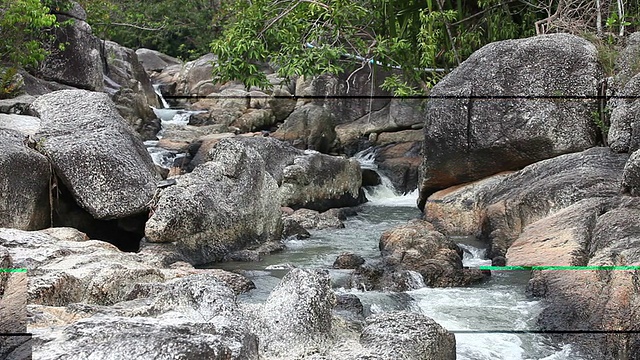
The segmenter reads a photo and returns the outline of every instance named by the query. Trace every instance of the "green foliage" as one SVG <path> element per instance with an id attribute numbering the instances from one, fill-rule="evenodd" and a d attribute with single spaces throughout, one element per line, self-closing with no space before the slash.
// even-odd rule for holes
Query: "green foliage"
<path id="1" fill-rule="evenodd" d="M 608 135 L 609 129 L 610 107 L 606 107 L 601 111 L 594 111 L 590 114 L 592 114 L 592 120 L 599 130 L 603 141 L 605 146 Z"/>
<path id="2" fill-rule="evenodd" d="M 40 0 L 0 0 L 0 28 L 2 32 L 2 42 L 0 42 L 0 60 L 7 62 L 16 66 L 35 66 L 44 59 L 48 53 L 43 43 L 51 39 L 46 30 L 57 25 L 55 16 L 49 13 L 49 8 L 43 4 Z"/>
<path id="3" fill-rule="evenodd" d="M 124 46 L 136 49 L 142 47 L 154 49 L 172 56 L 178 57 L 186 60 L 196 58 L 208 52 L 208 46 L 211 40 L 220 31 L 213 20 L 225 17 L 219 11 L 219 5 L 217 1 L 204 0 L 167 0 L 163 1 L 99 0 L 80 0 L 79 3 L 87 10 L 89 24 L 93 27 L 94 33 L 101 38 L 112 40 Z"/>
<path id="4" fill-rule="evenodd" d="M 386 67 L 402 67 L 403 78 L 393 77 L 384 82 L 383 87 L 394 90 L 397 95 L 428 91 L 437 79 L 430 69 L 455 67 L 473 52 L 488 42 L 534 34 L 534 23 L 545 15 L 529 3 L 520 1 L 480 0 L 476 2 L 445 0 L 302 0 L 256 0 L 233 2 L 225 12 L 231 15 L 224 25 L 225 30 L 222 36 L 211 43 L 211 50 L 220 58 L 213 74 L 221 80 L 241 80 L 248 86 L 268 86 L 265 76 L 259 71 L 257 64 L 267 62 L 275 66 L 279 75 L 286 78 L 297 75 L 314 75 L 322 73 L 337 73 L 345 70 L 347 62 L 359 61 L 363 63 L 374 61 Z"/>
<path id="5" fill-rule="evenodd" d="M 16 66 L 4 68 L 0 67 L 0 99 L 11 98 L 18 94 L 23 84 L 22 77 L 19 76 L 17 67 Z"/>

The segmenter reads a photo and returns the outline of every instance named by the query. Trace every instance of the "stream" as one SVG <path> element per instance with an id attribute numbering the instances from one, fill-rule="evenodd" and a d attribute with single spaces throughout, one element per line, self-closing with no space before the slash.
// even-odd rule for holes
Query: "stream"
<path id="1" fill-rule="evenodd" d="M 402 310 L 423 313 L 454 333 L 456 338 L 457 360 L 582 360 L 569 344 L 560 344 L 540 334 L 507 332 L 511 330 L 536 330 L 535 319 L 542 309 L 540 301 L 529 298 L 524 294 L 530 274 L 516 271 L 494 272 L 489 280 L 475 286 L 450 288 L 422 288 L 402 293 L 344 289 L 351 270 L 334 270 L 332 265 L 337 256 L 344 252 L 353 252 L 370 261 L 381 257 L 378 247 L 379 238 L 384 231 L 422 215 L 416 206 L 417 192 L 397 196 L 389 179 L 380 174 L 381 185 L 366 189 L 368 202 L 358 207 L 358 214 L 344 221 L 345 229 L 311 230 L 311 238 L 300 240 L 290 239 L 285 241 L 286 249 L 281 252 L 265 256 L 262 262 L 238 262 L 218 263 L 213 266 L 245 275 L 255 283 L 256 289 L 239 296 L 238 300 L 246 302 L 263 302 L 291 267 L 329 269 L 336 293 L 352 293 L 360 299 L 367 313 Z M 454 239 L 464 251 L 463 264 L 469 266 L 490 265 L 491 261 L 485 259 L 486 245 L 471 237 L 458 237 Z M 172 126 L 185 126 L 188 122 L 189 112 L 170 109 L 164 101 L 165 109 L 154 109 L 162 120 L 163 129 Z M 145 143 L 156 164 L 169 168 L 177 157 L 184 156 L 156 147 L 158 141 Z M 377 171 L 374 151 L 366 150 L 355 155 L 362 168 Z"/>
<path id="2" fill-rule="evenodd" d="M 266 256 L 261 263 L 245 263 L 233 262 L 215 265 L 242 274 L 255 282 L 257 288 L 240 296 L 238 301 L 263 302 L 287 271 L 287 267 L 319 268 L 330 269 L 335 292 L 355 294 L 362 301 L 366 312 L 373 313 L 399 310 L 420 312 L 430 317 L 447 329 L 454 332 L 456 336 L 458 360 L 516 360 L 520 359 L 569 360 L 581 359 L 569 344 L 558 344 L 539 334 L 487 333 L 481 331 L 502 330 L 535 330 L 535 318 L 541 310 L 541 302 L 526 297 L 525 292 L 529 274 L 520 272 L 495 272 L 489 280 L 481 284 L 469 287 L 445 288 L 422 288 L 404 293 L 391 293 L 346 289 L 342 286 L 348 277 L 351 270 L 335 270 L 331 268 L 336 257 L 343 252 L 353 252 L 367 259 L 379 259 L 378 240 L 383 231 L 422 215 L 415 205 L 417 192 L 396 197 L 391 190 L 382 185 L 367 192 L 371 201 L 359 207 L 357 215 L 345 221 L 345 228 L 312 231 L 310 239 L 286 241 L 287 249 L 283 252 Z M 464 250 L 464 266 L 490 265 L 490 260 L 484 259 L 485 245 L 473 238 L 458 237 L 454 239 Z M 475 331 L 470 333 L 455 333 L 456 331 Z"/>

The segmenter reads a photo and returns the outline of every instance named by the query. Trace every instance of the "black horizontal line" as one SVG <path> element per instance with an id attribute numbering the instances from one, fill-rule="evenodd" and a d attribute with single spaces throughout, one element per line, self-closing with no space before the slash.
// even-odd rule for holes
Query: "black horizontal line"
<path id="1" fill-rule="evenodd" d="M 288 99 L 292 100 L 305 99 L 316 99 L 320 100 L 333 99 L 426 99 L 482 99 L 491 100 L 514 99 L 528 99 L 575 100 L 590 100 L 613 99 L 640 99 L 640 95 L 613 95 L 609 96 L 587 95 L 560 95 L 556 96 L 552 95 L 474 95 L 470 96 L 448 95 L 424 95 L 414 96 L 358 95 L 328 95 L 324 96 L 320 95 L 294 95 L 286 96 L 278 95 L 274 96 L 268 95 L 210 95 L 204 96 L 186 95 L 182 96 L 178 95 L 168 96 L 164 96 L 165 99 Z"/>
<path id="2" fill-rule="evenodd" d="M 21 336 L 19 337 L 28 336 L 32 336 L 32 333 L 25 333 L 15 332 L 17 333 L 10 332 L 8 333 L 0 332 L 0 337 L 16 337 Z"/>
<path id="3" fill-rule="evenodd" d="M 499 329 L 495 330 L 447 330 L 452 333 L 467 334 L 480 334 L 484 333 L 491 334 L 496 333 L 519 334 L 640 334 L 640 330 L 502 330 Z"/>

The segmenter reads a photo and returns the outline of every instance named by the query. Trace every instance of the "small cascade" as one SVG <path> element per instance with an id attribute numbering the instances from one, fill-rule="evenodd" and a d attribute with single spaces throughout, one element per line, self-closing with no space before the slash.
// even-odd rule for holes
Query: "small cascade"
<path id="1" fill-rule="evenodd" d="M 157 108 L 151 107 L 155 114 L 161 121 L 161 129 L 156 136 L 160 140 L 167 129 L 178 129 L 183 128 L 189 124 L 190 117 L 195 114 L 203 113 L 207 111 L 195 111 L 180 109 L 172 109 L 169 104 L 163 96 L 159 88 L 160 84 L 154 84 L 153 87 L 155 92 L 163 105 L 163 108 Z M 145 141 L 144 143 L 154 162 L 157 166 L 168 169 L 174 166 L 175 161 L 186 156 L 186 154 L 181 154 L 172 150 L 168 150 L 158 146 L 159 141 Z"/>
<path id="2" fill-rule="evenodd" d="M 374 171 L 380 179 L 380 184 L 375 186 L 368 186 L 364 187 L 365 195 L 371 205 L 392 206 L 406 206 L 415 207 L 418 194 L 417 190 L 403 195 L 399 194 L 396 190 L 391 180 L 385 175 L 379 171 L 378 166 L 375 162 L 376 154 L 376 148 L 371 147 L 355 154 L 353 158 L 359 162 L 362 169 Z"/>

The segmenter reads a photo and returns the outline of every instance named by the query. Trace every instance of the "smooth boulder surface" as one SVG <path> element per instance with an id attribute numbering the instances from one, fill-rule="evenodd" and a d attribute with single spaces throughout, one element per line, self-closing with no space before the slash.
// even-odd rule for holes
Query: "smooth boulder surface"
<path id="1" fill-rule="evenodd" d="M 637 265 L 640 261 L 640 230 L 636 221 L 640 215 L 640 200 L 632 197 L 602 197 L 583 200 L 565 209 L 528 226 L 509 249 L 506 255 L 508 265 L 609 266 Z M 541 330 L 595 330 L 638 331 L 638 316 L 640 308 L 640 287 L 637 280 L 638 270 L 585 270 L 581 271 L 535 271 L 529 283 L 529 293 L 543 298 L 546 305 L 537 319 Z M 564 339 L 580 346 L 579 350 L 595 359 L 631 359 L 640 352 L 640 336 L 636 333 L 602 333 L 598 334 L 565 334 Z"/>
<path id="2" fill-rule="evenodd" d="M 502 41 L 489 44 L 474 53 L 433 88 L 430 95 L 434 97 L 426 105 L 424 157 L 421 172 L 419 207 L 423 208 L 427 199 L 432 193 L 451 186 L 476 180 L 502 171 L 515 170 L 544 159 L 589 148 L 596 145 L 596 130 L 592 113 L 597 110 L 597 102 L 577 99 L 538 98 L 548 96 L 597 96 L 601 74 L 595 46 L 584 39 L 569 34 L 550 34 L 523 39 Z M 506 98 L 482 98 L 502 95 Z"/>
<path id="3" fill-rule="evenodd" d="M 80 90 L 61 90 L 41 96 L 32 105 L 32 109 L 42 121 L 41 128 L 36 137 L 44 154 L 50 159 L 56 174 L 73 195 L 79 205 L 97 219 L 109 219 L 120 218 L 144 212 L 155 193 L 158 176 L 150 156 L 139 137 L 119 114 L 115 106 L 107 94 Z"/>
<path id="4" fill-rule="evenodd" d="M 14 130 L 3 128 L 2 118 L 0 116 L 0 195 L 0 227 L 11 227 L 26 230 L 34 230 L 43 228 L 49 225 L 51 215 L 50 210 L 49 188 L 51 175 L 50 165 L 46 157 L 28 146 L 29 143 L 25 135 Z"/>
<path id="5" fill-rule="evenodd" d="M 608 143 L 612 150 L 619 152 L 634 152 L 640 148 L 640 122 L 637 121 L 638 114 L 640 114 L 640 102 L 638 98 L 634 98 L 640 93 L 640 75 L 634 75 L 626 84 L 616 95 L 631 97 L 629 98 L 617 98 L 611 99 L 608 105 L 611 108 L 610 127 L 608 135 Z"/>
<path id="6" fill-rule="evenodd" d="M 455 345 L 456 343 L 454 335 L 432 320 L 424 315 L 410 312 L 388 312 L 375 314 L 367 318 L 365 327 L 360 338 L 360 342 L 364 348 L 376 354 L 375 359 L 385 360 L 400 359 L 423 360 L 452 360 L 456 359 Z"/>
<path id="7" fill-rule="evenodd" d="M 230 252 L 260 245 L 266 241 L 280 239 L 282 228 L 280 213 L 280 199 L 277 183 L 265 168 L 265 161 L 253 148 L 233 139 L 221 139 L 210 152 L 210 161 L 195 168 L 193 172 L 176 178 L 177 184 L 163 190 L 146 225 L 145 233 L 149 242 L 175 242 L 179 250 L 188 257 L 193 264 L 202 264 L 210 262 L 220 261 Z"/>
<path id="8" fill-rule="evenodd" d="M 634 196 L 640 196 L 640 150 L 637 150 L 630 156 L 624 168 L 622 176 L 622 188 L 623 192 L 628 193 Z"/>
<path id="9" fill-rule="evenodd" d="M 334 121 L 330 112 L 326 109 L 320 106 L 312 104 L 307 104 L 294 110 L 272 136 L 276 138 L 290 143 L 298 148 L 315 150 L 326 154 L 336 148 L 336 134 L 334 128 Z"/>

